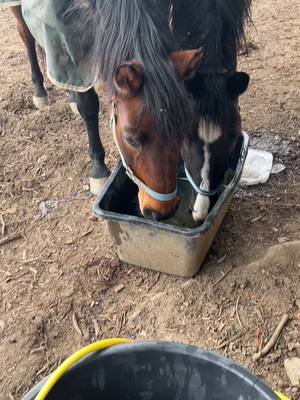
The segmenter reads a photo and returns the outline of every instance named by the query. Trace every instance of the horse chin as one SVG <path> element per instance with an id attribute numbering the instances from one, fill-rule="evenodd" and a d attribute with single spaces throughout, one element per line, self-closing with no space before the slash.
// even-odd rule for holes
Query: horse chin
<path id="1" fill-rule="evenodd" d="M 172 210 L 166 214 L 162 214 L 158 212 L 145 208 L 141 210 L 142 214 L 144 218 L 156 221 L 161 221 L 166 220 L 171 218 L 176 214 L 177 208 L 176 206 L 176 208 Z"/>
<path id="2" fill-rule="evenodd" d="M 210 204 L 210 199 L 207 197 L 200 194 L 198 194 L 195 202 L 192 214 L 194 221 L 204 221 L 206 218 L 209 212 Z"/>

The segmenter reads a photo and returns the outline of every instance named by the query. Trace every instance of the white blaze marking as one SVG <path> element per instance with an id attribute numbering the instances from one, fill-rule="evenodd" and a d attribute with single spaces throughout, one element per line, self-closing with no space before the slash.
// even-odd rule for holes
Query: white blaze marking
<path id="1" fill-rule="evenodd" d="M 200 139 L 209 144 L 211 144 L 220 138 L 222 132 L 221 131 L 220 127 L 204 119 L 200 119 L 198 129 L 198 135 Z"/>
<path id="2" fill-rule="evenodd" d="M 198 194 L 194 205 L 193 216 L 194 221 L 203 220 L 207 217 L 209 211 L 210 203 L 210 199 L 209 197 Z M 210 159 L 209 146 L 206 142 L 204 145 L 204 161 L 201 173 L 202 182 L 201 183 L 201 188 L 207 191 L 211 190 L 210 189 L 209 175 L 210 167 Z"/>
<path id="3" fill-rule="evenodd" d="M 200 139 L 203 140 L 204 144 L 203 150 L 204 154 L 204 159 L 203 166 L 201 172 L 201 177 L 202 181 L 200 187 L 206 191 L 210 191 L 210 183 L 209 179 L 210 169 L 210 158 L 209 145 L 218 140 L 221 135 L 221 131 L 220 127 L 208 122 L 204 120 L 200 120 L 199 124 L 198 133 Z M 194 205 L 193 214 L 193 219 L 196 221 L 203 221 L 207 216 L 209 211 L 210 205 L 210 199 L 209 197 L 198 194 Z"/>

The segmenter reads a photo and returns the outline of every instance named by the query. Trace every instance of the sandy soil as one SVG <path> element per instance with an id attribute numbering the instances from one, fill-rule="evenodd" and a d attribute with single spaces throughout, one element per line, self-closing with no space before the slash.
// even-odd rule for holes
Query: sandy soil
<path id="1" fill-rule="evenodd" d="M 280 390 L 295 400 L 300 398 L 300 390 L 291 386 L 283 366 L 284 358 L 300 355 L 300 312 L 295 299 L 300 299 L 299 214 L 299 47 L 299 8 L 296 0 L 255 0 L 253 11 L 255 27 L 249 32 L 248 53 L 241 56 L 240 67 L 252 75 L 251 87 L 241 102 L 245 129 L 250 132 L 253 145 L 272 151 L 276 161 L 285 163 L 287 169 L 278 175 L 273 175 L 265 185 L 240 191 L 236 194 L 203 268 L 195 278 L 186 280 L 136 268 L 119 262 L 104 224 L 91 217 L 92 198 L 88 190 L 89 164 L 84 126 L 81 120 L 70 112 L 65 94 L 47 83 L 53 106 L 43 111 L 35 110 L 31 100 L 32 90 L 26 54 L 15 29 L 15 22 L 8 11 L 0 11 L 0 218 L 0 239 L 19 232 L 20 238 L 0 247 L 0 391 L 2 400 L 19 399 L 27 390 L 56 367 L 65 357 L 83 345 L 100 338 L 119 336 L 143 339 L 172 340 L 202 346 L 233 358 L 256 374 L 273 388 Z M 284 313 L 288 313 L 290 318 L 280 338 L 270 353 L 257 363 L 251 359 L 258 346 L 267 341 Z M 102 134 L 110 166 L 114 165 L 117 155 L 109 132 L 105 98 L 102 94 L 103 123 Z M 224 272 L 228 272 L 224 279 L 216 283 Z"/>

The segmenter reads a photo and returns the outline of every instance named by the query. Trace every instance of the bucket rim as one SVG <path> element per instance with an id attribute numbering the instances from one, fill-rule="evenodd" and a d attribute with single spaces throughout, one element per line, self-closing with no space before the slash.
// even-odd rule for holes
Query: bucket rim
<path id="1" fill-rule="evenodd" d="M 78 369 L 88 365 L 101 357 L 124 355 L 128 354 L 129 356 L 134 351 L 135 353 L 150 352 L 163 352 L 179 356 L 188 356 L 197 358 L 203 362 L 207 362 L 225 370 L 227 372 L 234 375 L 249 386 L 252 386 L 253 390 L 265 400 L 277 400 L 281 398 L 256 376 L 246 369 L 231 359 L 212 351 L 192 345 L 166 341 L 152 341 L 141 341 L 131 342 L 110 347 L 104 350 L 98 351 L 93 353 L 77 363 L 66 372 L 66 375 L 70 374 Z M 33 400 L 39 392 L 49 377 L 49 375 L 28 392 L 21 400 Z"/>

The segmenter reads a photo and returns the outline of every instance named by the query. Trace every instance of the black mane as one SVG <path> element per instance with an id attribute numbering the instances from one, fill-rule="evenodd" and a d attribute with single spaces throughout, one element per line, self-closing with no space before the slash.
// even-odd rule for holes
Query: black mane
<path id="1" fill-rule="evenodd" d="M 251 14 L 250 9 L 252 0 L 174 0 L 172 11 L 172 19 L 173 33 L 180 49 L 190 49 L 202 47 L 203 51 L 203 62 L 195 78 L 188 84 L 188 88 L 194 97 L 196 109 L 203 117 L 221 125 L 227 122 L 230 117 L 231 111 L 228 106 L 228 94 L 226 88 L 226 76 L 236 70 L 238 52 L 243 46 L 245 42 L 245 23 L 251 21 Z"/>
<path id="2" fill-rule="evenodd" d="M 76 0 L 73 8 L 79 15 L 80 20 L 87 28 L 87 34 L 92 36 L 94 43 L 94 54 L 93 61 L 98 66 L 100 75 L 107 85 L 111 96 L 115 94 L 114 80 L 116 71 L 121 62 L 137 59 L 142 65 L 145 72 L 145 80 L 143 90 L 145 102 L 145 109 L 153 111 L 159 131 L 172 137 L 176 134 L 183 134 L 189 120 L 190 110 L 185 91 L 179 81 L 174 67 L 168 57 L 173 48 L 173 39 L 169 23 L 171 0 Z"/>
<path id="3" fill-rule="evenodd" d="M 216 69 L 231 68 L 227 65 L 229 56 L 233 55 L 230 47 L 234 49 L 240 49 L 245 42 L 245 23 L 251 21 L 251 6 L 252 0 L 174 0 L 172 11 L 172 15 L 173 33 L 181 49 L 193 49 L 202 46 L 204 54 L 204 61 L 202 65 L 202 70 Z"/>

